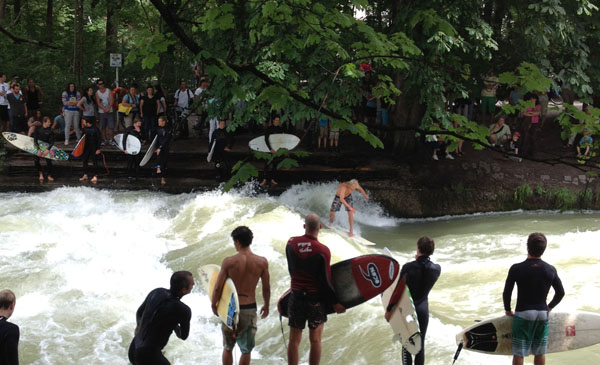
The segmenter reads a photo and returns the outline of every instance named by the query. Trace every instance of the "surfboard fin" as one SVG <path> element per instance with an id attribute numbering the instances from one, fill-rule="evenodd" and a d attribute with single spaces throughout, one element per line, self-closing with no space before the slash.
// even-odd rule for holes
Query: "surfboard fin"
<path id="1" fill-rule="evenodd" d="M 454 364 L 458 358 L 461 351 L 463 347 L 463 343 L 461 342 L 458 346 L 457 350 L 454 356 L 454 359 L 452 364 Z"/>

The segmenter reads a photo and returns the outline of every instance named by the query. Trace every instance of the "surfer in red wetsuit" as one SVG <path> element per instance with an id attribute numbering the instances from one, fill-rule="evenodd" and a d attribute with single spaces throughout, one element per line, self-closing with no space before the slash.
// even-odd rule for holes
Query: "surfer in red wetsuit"
<path id="1" fill-rule="evenodd" d="M 441 266 L 430 261 L 430 257 L 433 253 L 435 248 L 434 240 L 426 236 L 422 236 L 417 242 L 417 253 L 415 261 L 404 264 L 400 273 L 400 277 L 404 277 L 406 284 L 411 292 L 419 324 L 419 328 L 421 333 L 421 351 L 415 355 L 414 363 L 417 365 L 423 365 L 425 362 L 425 337 L 427 330 L 429 317 L 428 302 L 428 294 L 438 279 L 441 273 Z M 395 305 L 400 301 L 404 287 L 399 285 L 396 288 L 390 299 L 385 315 L 386 320 L 390 321 Z M 403 348 L 402 351 L 402 365 L 410 365 L 413 363 L 411 354 Z"/>
<path id="2" fill-rule="evenodd" d="M 324 324 L 327 320 L 326 310 L 329 305 L 337 313 L 345 313 L 345 308 L 338 301 L 332 283 L 330 267 L 330 250 L 318 241 L 317 237 L 321 226 L 319 216 L 312 212 L 306 217 L 304 227 L 306 233 L 302 236 L 289 238 L 286 248 L 286 253 L 289 271 L 291 278 L 291 294 L 288 306 L 288 312 L 290 331 L 288 351 L 288 364 L 297 365 L 299 360 L 298 350 L 302 337 L 302 332 L 308 320 L 310 345 L 309 364 L 319 364 L 321 356 L 321 341 Z"/>

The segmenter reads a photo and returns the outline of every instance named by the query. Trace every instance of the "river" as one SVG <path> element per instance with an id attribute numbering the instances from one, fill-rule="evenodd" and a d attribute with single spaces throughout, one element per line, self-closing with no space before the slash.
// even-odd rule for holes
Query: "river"
<path id="1" fill-rule="evenodd" d="M 253 251 L 269 259 L 272 294 L 270 316 L 258 323 L 257 345 L 253 353 L 254 364 L 285 364 L 286 354 L 276 307 L 277 298 L 290 286 L 284 250 L 288 237 L 303 234 L 303 215 L 311 210 L 326 218 L 336 184 L 332 183 L 305 184 L 292 187 L 279 197 L 256 194 L 250 188 L 225 194 L 214 192 L 174 195 L 151 192 L 108 191 L 85 188 L 61 188 L 45 193 L 0 193 L 0 287 L 13 289 L 17 296 L 17 304 L 11 320 L 21 328 L 20 357 L 22 364 L 127 364 L 127 349 L 133 335 L 136 311 L 148 292 L 157 287 L 167 287 L 171 272 L 178 270 L 196 271 L 199 266 L 211 263 L 220 264 L 223 258 L 236 253 L 229 235 L 237 225 L 248 225 L 254 232 Z M 529 232 L 540 231 L 547 235 L 549 243 L 544 259 L 556 267 L 567 292 L 557 311 L 584 310 L 600 314 L 600 213 L 516 212 L 409 220 L 387 216 L 377 202 L 367 201 L 355 193 L 357 231 L 364 237 L 378 244 L 374 248 L 358 245 L 327 229 L 321 231 L 320 240 L 331 248 L 332 263 L 355 256 L 370 253 L 382 253 L 387 246 L 401 263 L 411 260 L 415 253 L 417 239 L 424 234 L 434 238 L 436 247 L 432 260 L 442 265 L 442 275 L 430 295 L 431 316 L 426 345 L 428 364 L 450 364 L 455 351 L 455 334 L 475 321 L 503 314 L 501 295 L 508 267 L 526 257 L 525 241 Z M 400 347 L 392 341 L 391 330 L 383 318 L 383 309 L 378 297 L 341 315 L 330 315 L 324 331 L 322 364 L 382 364 L 399 363 Z M 192 310 L 191 334 L 186 342 L 173 336 L 164 350 L 173 364 L 220 364 L 222 341 L 218 320 L 212 315 L 208 298 L 199 285 L 182 299 Z M 548 355 L 548 364 L 600 364 L 600 346 Z M 510 364 L 509 357 L 489 356 L 463 351 L 456 364 Z M 305 334 L 300 350 L 302 363 L 308 361 L 308 338 Z M 348 225 L 343 211 L 335 217 L 337 224 Z M 284 318 L 285 339 L 289 332 Z M 262 304 L 259 287 L 256 299 Z"/>

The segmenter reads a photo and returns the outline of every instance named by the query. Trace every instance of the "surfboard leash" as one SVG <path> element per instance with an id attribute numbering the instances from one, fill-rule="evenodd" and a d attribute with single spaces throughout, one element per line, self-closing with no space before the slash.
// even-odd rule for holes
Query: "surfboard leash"
<path id="1" fill-rule="evenodd" d="M 454 359 L 452 364 L 454 365 L 454 364 L 458 358 L 461 351 L 463 347 L 463 342 L 461 342 L 458 346 L 457 350 L 454 356 Z"/>
<path id="2" fill-rule="evenodd" d="M 279 316 L 280 321 L 280 325 L 282 336 L 282 337 L 286 351 L 287 353 L 288 348 L 287 343 L 285 337 L 283 325 L 282 320 L 283 317 L 281 313 Z"/>

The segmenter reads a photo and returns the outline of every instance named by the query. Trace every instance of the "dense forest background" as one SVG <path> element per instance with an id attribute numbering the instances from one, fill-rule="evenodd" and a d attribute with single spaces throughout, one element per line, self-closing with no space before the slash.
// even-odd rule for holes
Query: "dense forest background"
<path id="1" fill-rule="evenodd" d="M 415 143 L 414 133 L 429 129 L 436 121 L 449 131 L 471 140 L 486 141 L 482 129 L 452 114 L 448 107 L 457 98 L 478 98 L 484 76 L 491 71 L 501 75 L 501 97 L 514 84 L 523 92 L 538 91 L 560 84 L 569 88 L 579 100 L 592 104 L 600 87 L 599 32 L 600 17 L 596 3 L 589 0 L 547 0 L 529 1 L 507 0 L 377 0 L 334 1 L 330 0 L 71 0 L 0 0 L 0 47 L 2 51 L 0 69 L 10 77 L 17 74 L 24 80 L 31 77 L 43 88 L 47 96 L 44 114 L 58 113 L 60 93 L 70 80 L 82 87 L 101 77 L 113 84 L 115 70 L 109 66 L 109 53 L 122 53 L 125 61 L 120 73 L 121 84 L 137 83 L 141 86 L 156 80 L 173 92 L 182 78 L 195 85 L 194 64 L 212 81 L 211 95 L 220 101 L 213 106 L 232 115 L 233 127 L 252 119 L 261 120 L 274 111 L 284 111 L 283 121 L 298 122 L 313 118 L 322 113 L 329 115 L 335 125 L 360 135 L 377 148 L 383 145 L 356 116 L 355 110 L 363 95 L 364 75 L 359 68 L 362 63 L 370 63 L 374 69 L 371 90 L 389 109 L 393 136 L 387 146 L 396 152 L 411 149 Z M 565 122 L 566 134 L 572 126 Z M 571 117 L 580 118 L 571 110 Z"/>

